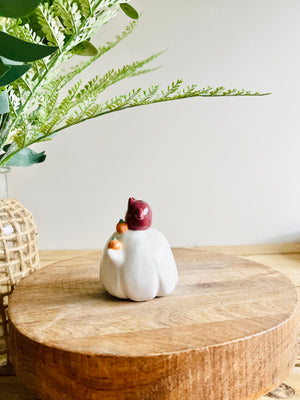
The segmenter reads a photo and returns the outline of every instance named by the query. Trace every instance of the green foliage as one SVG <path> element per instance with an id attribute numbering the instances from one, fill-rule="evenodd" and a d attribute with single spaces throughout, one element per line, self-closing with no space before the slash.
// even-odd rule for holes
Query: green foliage
<path id="1" fill-rule="evenodd" d="M 30 166 L 34 164 L 43 162 L 46 158 L 46 155 L 44 151 L 40 153 L 35 153 L 32 149 L 28 148 L 24 148 L 10 158 L 8 162 L 5 164 L 8 166 Z"/>
<path id="2" fill-rule="evenodd" d="M 84 56 L 93 56 L 97 55 L 97 50 L 93 44 L 87 40 L 83 40 L 85 41 L 81 42 L 74 46 L 72 50 L 71 50 L 74 54 Z"/>
<path id="3" fill-rule="evenodd" d="M 8 85 L 22 76 L 30 69 L 31 65 L 29 64 L 25 64 L 22 62 L 34 61 L 48 56 L 58 49 L 54 46 L 47 46 L 43 44 L 39 44 L 34 42 L 28 41 L 26 35 L 22 35 L 19 38 L 13 35 L 8 34 L 7 30 L 17 25 L 16 21 L 13 19 L 8 21 L 6 18 L 0 17 L 0 87 Z M 6 17 L 10 17 L 15 18 L 25 16 L 33 12 L 41 0 L 12 0 L 3 2 L 0 3 L 0 15 Z M 0 108 L 0 115 L 8 112 L 7 107 L 3 106 L 3 100 L 8 103 L 7 95 L 5 91 L 2 97 L 2 105 Z"/>
<path id="4" fill-rule="evenodd" d="M 6 90 L 2 90 L 4 91 L 0 92 L 0 121 L 1 119 L 0 132 L 1 132 L 3 118 L 3 114 L 5 114 L 9 112 L 9 104 L 8 95 Z"/>
<path id="5" fill-rule="evenodd" d="M 30 64 L 25 64 L 18 62 L 6 59 L 6 58 L 0 56 L 0 86 L 5 86 L 21 77 L 24 74 L 30 69 Z"/>
<path id="6" fill-rule="evenodd" d="M 127 3 L 122 3 L 121 2 L 120 7 L 127 16 L 133 19 L 138 19 L 139 17 L 138 13 L 137 12 L 132 6 Z"/>
<path id="7" fill-rule="evenodd" d="M 145 90 L 140 89 L 134 90 L 128 94 L 118 96 L 102 104 L 97 105 L 97 109 L 91 114 L 87 112 L 85 113 L 81 108 L 81 112 L 75 111 L 66 121 L 65 125 L 55 130 L 55 133 L 66 128 L 68 126 L 110 113 L 134 107 L 162 102 L 173 100 L 177 100 L 192 97 L 212 97 L 235 96 L 261 96 L 261 94 L 257 92 L 253 93 L 245 90 L 227 89 L 223 87 L 219 87 L 215 89 L 209 87 L 198 89 L 196 85 L 181 89 L 182 84 L 182 80 L 178 80 L 174 82 L 164 90 L 159 91 L 159 86 L 152 86 Z"/>
<path id="8" fill-rule="evenodd" d="M 161 91 L 157 85 L 144 90 L 140 88 L 106 101 L 98 101 L 99 96 L 112 85 L 126 78 L 131 78 L 158 68 L 144 68 L 162 53 L 108 71 L 102 76 L 96 76 L 87 82 L 82 82 L 78 75 L 126 38 L 133 30 L 136 25 L 136 20 L 132 21 L 125 30 L 113 40 L 101 45 L 96 49 L 90 42 L 96 32 L 122 9 L 131 19 L 136 17 L 135 10 L 122 0 L 51 0 L 40 4 L 30 17 L 15 19 L 2 19 L 2 31 L 18 40 L 26 41 L 30 46 L 57 46 L 58 50 L 41 59 L 32 58 L 31 68 L 22 76 L 8 85 L 7 90 L 0 93 L 0 110 L 6 110 L 9 103 L 9 113 L 0 116 L 0 165 L 30 165 L 35 162 L 43 162 L 45 154 L 36 155 L 27 148 L 35 143 L 51 140 L 57 133 L 72 125 L 109 113 L 133 107 L 197 96 L 210 97 L 261 95 L 243 90 L 227 90 L 222 87 L 198 89 L 195 85 L 183 89 L 181 79 Z M 77 55 L 86 53 L 91 56 L 65 71 L 64 62 Z M 0 76 L 5 74 L 9 65 L 0 65 Z"/>
<path id="9" fill-rule="evenodd" d="M 19 39 L 4 32 L 0 32 L 0 43 L 1 55 L 11 60 L 28 62 L 33 61 L 48 56 L 58 49 L 57 47 L 47 46 L 41 44 L 37 44 L 23 41 Z"/>
<path id="10" fill-rule="evenodd" d="M 54 6 L 49 6 L 49 3 L 45 3 L 40 5 L 37 9 L 35 13 L 36 13 L 37 20 L 40 25 L 42 33 L 45 37 L 50 45 L 58 46 L 60 51 L 64 45 L 65 37 L 64 32 L 67 32 L 67 27 L 64 27 L 61 22 L 58 15 L 56 15 Z"/>
<path id="11" fill-rule="evenodd" d="M 6 17 L 11 17 L 15 18 L 24 16 L 34 11 L 34 10 L 40 2 L 42 0 L 2 0 L 0 3 L 0 15 Z"/>

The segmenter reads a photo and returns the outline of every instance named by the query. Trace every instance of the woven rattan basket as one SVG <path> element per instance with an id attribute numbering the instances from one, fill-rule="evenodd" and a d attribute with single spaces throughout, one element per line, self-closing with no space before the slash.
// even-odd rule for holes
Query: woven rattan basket
<path id="1" fill-rule="evenodd" d="M 37 229 L 32 214 L 16 199 L 10 198 L 0 201 L 0 367 L 9 364 L 8 334 L 8 317 L 7 313 L 8 297 L 12 292 L 15 285 L 23 278 L 38 268 L 39 263 Z"/>

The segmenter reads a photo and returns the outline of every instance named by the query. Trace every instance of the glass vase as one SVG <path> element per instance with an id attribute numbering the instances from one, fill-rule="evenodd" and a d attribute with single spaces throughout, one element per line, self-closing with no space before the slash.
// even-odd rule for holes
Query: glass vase
<path id="1" fill-rule="evenodd" d="M 10 171 L 10 168 L 8 167 L 0 167 L 0 200 L 3 200 L 8 198 L 8 189 L 7 176 Z"/>

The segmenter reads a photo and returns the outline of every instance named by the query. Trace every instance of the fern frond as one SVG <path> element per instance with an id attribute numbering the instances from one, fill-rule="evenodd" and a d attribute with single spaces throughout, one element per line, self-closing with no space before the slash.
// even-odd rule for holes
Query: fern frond
<path id="1" fill-rule="evenodd" d="M 46 3 L 40 5 L 31 17 L 32 26 L 39 32 L 45 34 L 48 44 L 55 44 L 60 46 L 60 52 L 54 53 L 54 57 L 50 56 L 46 59 L 37 61 L 32 68 L 28 71 L 28 75 L 23 76 L 23 82 L 18 83 L 21 89 L 20 94 L 22 97 L 22 112 L 14 116 L 12 123 L 9 129 L 12 131 L 17 128 L 22 121 L 28 118 L 30 113 L 36 116 L 40 115 L 34 111 L 42 98 L 46 97 L 45 92 L 50 84 L 56 81 L 61 75 L 58 68 L 54 68 L 74 55 L 70 50 L 78 43 L 91 37 L 95 31 L 96 26 L 99 28 L 101 24 L 108 21 L 116 12 L 116 5 L 122 0 L 63 0 L 69 2 L 79 4 L 81 8 L 90 9 L 90 14 L 88 18 L 82 18 L 78 32 L 65 36 L 63 32 L 64 28 L 53 6 Z M 131 32 L 135 23 L 132 23 L 125 31 L 114 43 L 108 43 L 98 54 L 98 58 Z M 67 84 L 69 80 L 77 75 L 79 71 L 73 71 L 76 73 L 67 76 L 63 84 L 56 89 L 59 89 Z M 100 15 L 100 19 L 95 25 L 95 20 Z M 61 0 L 51 0 L 51 4 L 55 1 Z M 44 61 L 46 65 L 41 65 Z M 88 65 L 82 65 L 83 68 Z M 39 124 L 38 120 L 35 124 Z M 16 25 L 12 24 L 13 28 Z M 42 42 L 45 43 L 45 38 Z"/>
<path id="2" fill-rule="evenodd" d="M 18 112 L 18 110 L 21 104 L 21 100 L 19 95 L 15 93 L 15 92 L 11 87 L 8 91 L 8 95 L 11 112 L 12 112 L 14 116 L 17 116 Z"/>
<path id="3" fill-rule="evenodd" d="M 89 103 L 80 105 L 79 110 L 76 110 L 66 121 L 66 125 L 70 126 L 78 123 L 84 118 L 91 118 L 95 115 L 99 108 L 99 105 L 95 105 L 95 104 L 92 105 L 88 102 Z"/>
<path id="4" fill-rule="evenodd" d="M 38 72 L 37 68 L 34 65 L 34 67 L 27 71 L 27 73 L 25 74 L 20 78 L 16 81 L 12 83 L 12 84 L 8 86 L 12 88 L 17 88 L 17 91 L 24 102 L 32 92 L 34 84 L 34 77 Z"/>
<path id="5" fill-rule="evenodd" d="M 65 36 L 62 32 L 62 25 L 58 17 L 55 13 L 52 6 L 47 3 L 41 3 L 36 10 L 37 19 L 45 36 L 50 44 L 57 45 L 61 50 L 64 44 Z"/>
<path id="6" fill-rule="evenodd" d="M 128 64 L 117 70 L 112 69 L 106 73 L 103 77 L 99 78 L 97 76 L 87 83 L 84 88 L 80 90 L 76 96 L 76 100 L 77 104 L 86 100 L 91 97 L 95 98 L 107 88 L 123 79 L 131 77 L 137 75 L 139 70 L 146 64 L 152 61 L 163 53 L 159 52 L 145 59 L 145 60 L 133 62 L 132 64 Z"/>
<path id="7" fill-rule="evenodd" d="M 91 5 L 89 0 L 76 0 L 77 3 L 81 11 L 81 14 L 84 16 L 82 17 L 88 18 L 90 16 L 91 12 Z"/>
<path id="8" fill-rule="evenodd" d="M 137 103 L 139 102 L 143 104 L 147 104 L 147 102 L 153 98 L 158 91 L 159 90 L 159 86 L 157 85 L 153 86 L 152 84 L 152 86 L 145 90 L 143 90 L 142 95 L 140 95 L 138 99 L 135 99 L 135 103 Z"/>
<path id="9" fill-rule="evenodd" d="M 128 25 L 122 33 L 121 35 L 117 35 L 115 41 L 107 42 L 105 46 L 99 46 L 97 49 L 97 55 L 88 58 L 87 60 L 80 63 L 73 67 L 71 71 L 64 75 L 64 78 L 62 82 L 61 87 L 63 87 L 75 77 L 79 74 L 94 62 L 97 60 L 107 52 L 113 48 L 132 33 L 137 24 L 137 21 L 134 21 Z"/>
<path id="10" fill-rule="evenodd" d="M 102 26 L 103 26 L 112 18 L 118 14 L 119 8 L 115 5 L 121 0 L 113 1 L 94 1 L 95 5 L 91 7 L 92 11 L 92 16 L 87 19 L 86 27 L 88 34 L 85 38 L 86 39 L 90 38 L 96 34 Z"/>
<path id="11" fill-rule="evenodd" d="M 53 7 L 56 13 L 59 17 L 64 27 L 65 34 L 72 34 L 77 32 L 81 24 L 81 15 L 79 11 L 77 3 L 70 0 L 53 0 Z"/>
<path id="12" fill-rule="evenodd" d="M 105 106 L 102 106 L 101 109 L 102 113 L 105 109 L 108 110 L 112 110 L 116 111 L 116 110 L 124 107 L 136 102 L 137 97 L 142 90 L 141 87 L 140 89 L 134 90 L 127 95 L 116 96 L 115 98 L 105 102 Z"/>
<path id="13" fill-rule="evenodd" d="M 146 64 L 158 57 L 162 53 L 157 53 L 141 61 L 137 61 L 129 65 L 126 65 L 119 69 L 115 71 L 115 70 L 108 71 L 104 76 L 100 78 L 97 76 L 85 84 L 84 87 L 77 91 L 76 95 L 72 98 L 72 102 L 68 103 L 68 108 L 65 113 L 61 112 L 59 118 L 61 120 L 68 117 L 68 112 L 82 104 L 88 103 L 89 106 L 93 104 L 96 100 L 100 93 L 102 93 L 106 88 L 123 79 L 137 75 L 139 70 Z M 53 124 L 46 124 L 46 128 L 42 128 L 44 133 L 44 129 L 49 133 L 57 124 L 58 120 L 53 119 Z M 73 116 L 72 118 L 66 123 L 71 123 Z"/>
<path id="14" fill-rule="evenodd" d="M 8 154 L 0 160 L 0 165 L 4 165 L 8 160 L 21 149 L 34 143 L 49 140 L 58 132 L 72 125 L 113 112 L 139 106 L 192 97 L 251 96 L 256 96 L 261 94 L 242 90 L 208 87 L 200 89 L 194 85 L 183 88 L 181 79 L 172 83 L 164 90 L 159 90 L 159 86 L 152 86 L 146 90 L 138 89 L 111 99 L 100 104 L 96 104 L 99 95 L 110 86 L 124 79 L 147 73 L 158 68 L 143 68 L 149 63 L 159 56 L 161 52 L 145 59 L 109 71 L 102 77 L 97 76 L 82 86 L 80 81 L 70 88 L 65 97 L 61 101 L 59 96 L 60 90 L 91 64 L 113 48 L 130 34 L 136 25 L 136 21 L 132 22 L 121 35 L 99 47 L 97 55 L 84 60 L 66 73 L 61 67 L 62 63 L 71 58 L 76 52 L 72 51 L 77 44 L 91 39 L 96 32 L 114 16 L 120 11 L 120 4 L 130 0 L 48 0 L 39 5 L 35 12 L 28 17 L 20 19 L 0 18 L 0 29 L 24 40 L 34 43 L 39 43 L 58 46 L 59 50 L 49 57 L 34 62 L 26 74 L 8 86 L 10 112 L 7 118 L 0 117 L 0 144 L 2 149 L 4 144 L 12 143 Z"/>
<path id="15" fill-rule="evenodd" d="M 27 82 L 25 78 L 21 77 L 21 79 L 20 77 L 17 83 L 22 87 L 23 87 L 24 90 L 29 92 L 32 93 L 32 89 Z"/>
<path id="16" fill-rule="evenodd" d="M 12 18 L 0 17 L 0 31 L 7 32 L 7 33 L 11 33 L 11 31 L 17 24 L 18 26 L 20 22 L 18 19 L 14 18 Z"/>
<path id="17" fill-rule="evenodd" d="M 64 77 L 59 77 L 54 81 L 50 81 L 44 88 L 44 90 L 39 98 L 40 105 L 45 109 L 45 113 L 49 113 L 49 111 L 52 112 L 53 110 L 52 106 L 53 106 L 52 100 L 53 96 L 54 96 L 59 93 L 59 90 L 61 82 L 63 78 Z"/>
<path id="18" fill-rule="evenodd" d="M 9 129 L 11 125 L 11 114 L 3 114 L 1 115 L 0 128 L 0 149 L 1 151 L 6 143 L 7 145 L 7 139 L 9 135 Z"/>
<path id="19" fill-rule="evenodd" d="M 26 124 L 23 122 L 21 125 L 20 129 L 17 129 L 16 132 L 12 137 L 12 141 L 14 141 L 18 146 L 18 148 L 22 149 L 26 141 L 27 127 L 30 127 L 30 125 Z"/>
<path id="20" fill-rule="evenodd" d="M 103 92 L 106 88 L 119 81 L 125 78 L 135 76 L 144 65 L 152 61 L 159 56 L 163 52 L 159 52 L 145 59 L 145 60 L 133 62 L 132 64 L 126 65 L 116 71 L 114 70 L 108 71 L 101 79 L 97 76 L 85 84 L 83 88 L 79 90 L 78 82 L 73 89 L 77 88 L 75 93 L 71 95 L 70 90 L 68 96 L 62 102 L 51 114 L 51 120 L 46 120 L 44 125 L 41 127 L 41 131 L 47 135 L 51 134 L 54 128 L 65 118 L 67 125 L 78 123 L 83 118 L 91 118 L 92 116 L 86 113 L 92 106 L 101 92 Z M 121 102 L 123 106 L 130 104 L 131 100 L 137 95 L 140 90 L 137 90 L 128 96 Z M 68 117 L 69 112 L 79 106 L 79 110 L 75 111 L 72 115 Z M 118 105 L 111 104 L 110 107 L 118 108 Z M 94 110 L 94 112 L 98 111 L 98 108 Z M 64 106 L 67 101 L 67 107 Z"/>
<path id="21" fill-rule="evenodd" d="M 145 69 L 138 71 L 132 75 L 130 76 L 133 77 L 134 77 L 145 74 L 155 71 L 161 68 L 161 66 L 157 66 L 157 67 L 146 69 Z"/>
<path id="22" fill-rule="evenodd" d="M 82 81 L 78 81 L 70 90 L 69 88 L 68 94 L 61 102 L 53 111 L 52 113 L 52 117 L 49 122 L 46 123 L 41 126 L 40 130 L 45 136 L 49 135 L 54 127 L 60 122 L 63 117 L 65 117 L 73 106 L 73 100 L 75 97 L 80 87 Z"/>
<path id="23" fill-rule="evenodd" d="M 48 121 L 51 116 L 54 110 L 58 100 L 59 92 L 57 91 L 53 91 L 49 97 L 48 97 L 46 102 L 44 98 L 44 103 L 41 103 L 41 104 L 37 111 L 37 118 L 39 123 L 44 124 Z"/>
<path id="24" fill-rule="evenodd" d="M 18 128 L 14 134 L 10 139 L 13 142 L 17 144 L 19 150 L 25 148 L 29 145 L 30 145 L 31 141 L 35 139 L 36 135 L 36 131 L 34 126 L 29 122 L 25 121 L 21 123 L 19 128 Z"/>
<path id="25" fill-rule="evenodd" d="M 231 89 L 226 89 L 223 87 L 218 87 L 214 89 L 212 87 L 208 87 L 200 89 L 197 89 L 196 84 L 180 90 L 183 81 L 179 79 L 168 86 L 166 90 L 162 90 L 158 93 L 158 86 L 152 86 L 146 90 L 138 89 L 126 95 L 118 96 L 102 104 L 98 105 L 98 109 L 96 113 L 90 117 L 85 117 L 75 123 L 83 122 L 87 120 L 101 116 L 109 113 L 126 109 L 138 106 L 153 104 L 166 101 L 181 99 L 192 97 L 211 97 L 234 96 L 263 96 L 269 93 L 263 94 L 257 92 L 253 92 L 242 89 L 243 90 Z M 65 129 L 68 126 L 66 125 L 57 129 L 55 132 Z"/>

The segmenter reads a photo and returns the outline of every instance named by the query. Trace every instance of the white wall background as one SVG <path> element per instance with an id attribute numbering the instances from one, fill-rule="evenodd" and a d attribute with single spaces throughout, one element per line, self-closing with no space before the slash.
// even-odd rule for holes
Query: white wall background
<path id="1" fill-rule="evenodd" d="M 39 228 L 41 249 L 86 248 L 101 248 L 120 217 L 124 217 L 128 196 L 142 198 L 151 204 L 154 214 L 153 226 L 165 233 L 172 246 L 271 243 L 293 241 L 300 239 L 300 33 L 300 0 L 188 0 L 184 1 L 172 0 L 134 0 L 131 4 L 144 13 L 134 33 L 87 71 L 85 79 L 167 48 L 167 52 L 155 64 L 164 66 L 153 73 L 119 83 L 103 97 L 158 83 L 164 86 L 180 77 L 188 84 L 234 87 L 274 93 L 270 96 L 242 98 L 196 98 L 138 108 L 111 114 L 77 126 L 63 132 L 52 141 L 40 146 L 36 150 L 47 149 L 46 163 L 28 168 L 14 168 L 10 176 L 10 195 L 16 197 L 33 212 Z M 121 12 L 93 41 L 98 44 L 112 39 L 130 20 Z"/>

